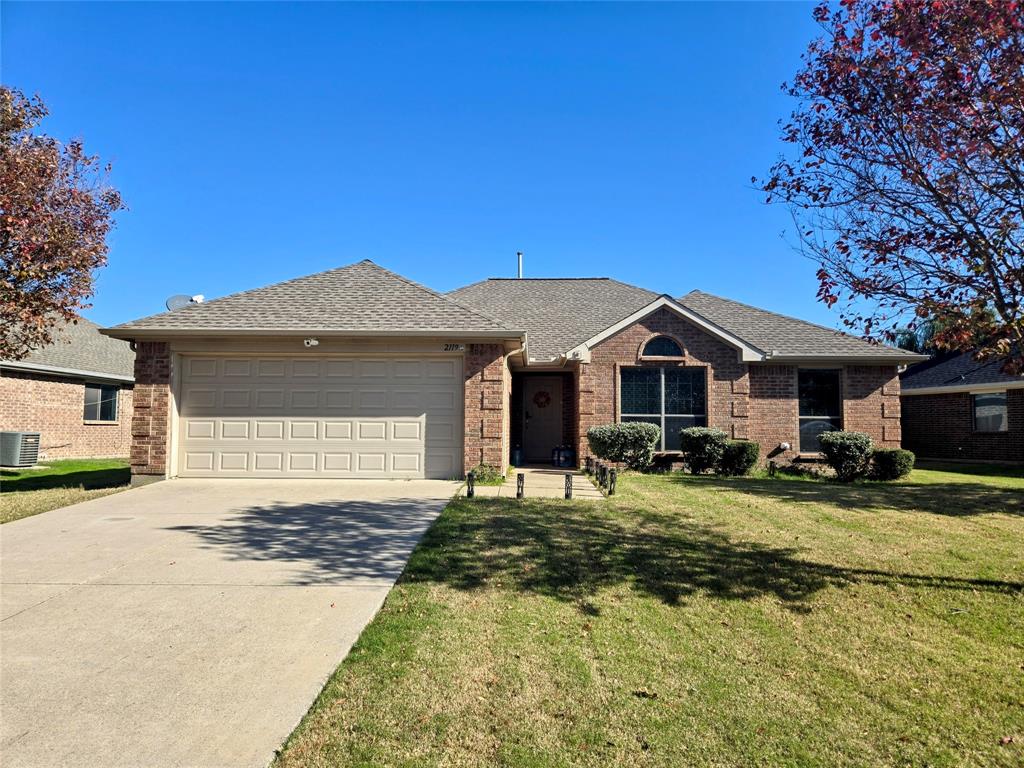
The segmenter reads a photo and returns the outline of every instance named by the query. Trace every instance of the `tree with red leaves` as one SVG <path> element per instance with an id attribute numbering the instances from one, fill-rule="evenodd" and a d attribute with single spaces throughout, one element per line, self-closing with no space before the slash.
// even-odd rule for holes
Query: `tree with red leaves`
<path id="1" fill-rule="evenodd" d="M 104 182 L 110 167 L 101 165 L 97 157 L 87 155 L 80 140 L 63 144 L 34 130 L 49 112 L 38 97 L 29 99 L 17 90 L 0 85 L 0 359 L 17 360 L 26 356 L 30 351 L 52 343 L 55 325 L 77 321 L 77 310 L 87 307 L 86 301 L 94 292 L 94 271 L 105 264 L 108 250 L 105 238 L 113 225 L 112 215 L 124 206 L 119 193 Z"/>
<path id="2" fill-rule="evenodd" d="M 824 2 L 813 11 L 825 34 L 811 43 L 793 83 L 782 87 L 799 102 L 781 137 L 796 150 L 778 161 L 760 184 L 771 201 L 790 205 L 802 250 L 818 262 L 819 299 L 831 306 L 841 302 L 842 321 L 868 338 L 891 341 L 898 329 L 929 323 L 938 330 L 933 341 L 941 349 L 977 349 L 981 358 L 1006 357 L 1006 371 L 1024 370 L 1024 5 L 1006 0 L 843 0 L 837 5 Z"/>

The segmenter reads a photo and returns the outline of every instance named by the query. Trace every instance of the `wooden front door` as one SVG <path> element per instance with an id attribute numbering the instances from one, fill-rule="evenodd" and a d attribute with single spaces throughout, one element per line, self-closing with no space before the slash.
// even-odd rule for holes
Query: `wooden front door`
<path id="1" fill-rule="evenodd" d="M 555 376 L 528 376 L 524 378 L 523 425 L 523 445 L 524 457 L 527 462 L 550 462 L 552 450 L 562 443 L 563 434 L 562 391 L 562 378 Z"/>

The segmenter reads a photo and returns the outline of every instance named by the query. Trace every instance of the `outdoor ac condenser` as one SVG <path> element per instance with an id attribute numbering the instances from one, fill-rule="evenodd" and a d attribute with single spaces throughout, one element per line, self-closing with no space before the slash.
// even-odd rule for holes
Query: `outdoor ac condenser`
<path id="1" fill-rule="evenodd" d="M 0 466 L 13 467 L 26 467 L 35 465 L 38 459 L 40 440 L 40 433 L 34 432 L 21 432 L 5 431 L 0 433 Z"/>

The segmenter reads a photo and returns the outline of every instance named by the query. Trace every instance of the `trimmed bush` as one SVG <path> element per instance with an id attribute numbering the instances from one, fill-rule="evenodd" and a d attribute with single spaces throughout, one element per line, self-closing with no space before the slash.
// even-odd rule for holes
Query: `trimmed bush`
<path id="1" fill-rule="evenodd" d="M 843 482 L 849 482 L 864 475 L 868 471 L 872 453 L 872 442 L 870 436 L 861 432 L 832 431 L 823 433 L 819 437 L 821 450 L 830 466 L 835 470 L 837 479 Z"/>
<path id="2" fill-rule="evenodd" d="M 748 474 L 758 461 L 760 453 L 760 447 L 758 443 L 745 440 L 729 440 L 726 444 L 720 464 L 720 471 L 722 475 L 740 476 Z"/>
<path id="3" fill-rule="evenodd" d="M 621 462 L 631 469 L 643 470 L 651 465 L 655 451 L 660 441 L 661 431 L 657 425 L 644 422 L 624 422 L 592 427 L 587 431 L 587 437 L 592 453 L 597 457 L 606 461 Z"/>
<path id="4" fill-rule="evenodd" d="M 873 453 L 871 459 L 871 469 L 870 474 L 873 479 L 887 481 L 897 480 L 908 475 L 914 467 L 915 459 L 915 454 L 909 450 L 897 449 L 876 449 Z"/>
<path id="5" fill-rule="evenodd" d="M 700 474 L 707 471 L 717 471 L 723 458 L 727 442 L 727 434 L 721 430 L 703 427 L 683 428 L 680 432 L 681 450 L 684 462 L 693 474 Z"/>
<path id="6" fill-rule="evenodd" d="M 481 463 L 473 468 L 471 471 L 477 484 L 484 485 L 498 485 L 502 483 L 503 477 L 500 469 L 492 465 Z"/>

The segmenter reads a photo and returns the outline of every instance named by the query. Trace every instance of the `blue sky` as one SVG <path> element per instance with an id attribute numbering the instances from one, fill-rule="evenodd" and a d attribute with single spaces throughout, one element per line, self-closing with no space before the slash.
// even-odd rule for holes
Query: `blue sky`
<path id="1" fill-rule="evenodd" d="M 44 128 L 57 138 L 84 137 L 87 148 L 115 164 L 112 179 L 131 208 L 120 215 L 89 318 L 108 325 L 162 310 L 167 295 L 200 292 L 210 298 L 368 258 L 441 291 L 489 276 L 514 276 L 516 250 L 524 250 L 527 276 L 610 276 L 677 296 L 695 287 L 833 326 L 837 316 L 815 301 L 814 264 L 793 251 L 788 212 L 765 204 L 749 178 L 764 174 L 780 150 L 777 123 L 792 108 L 778 86 L 796 72 L 800 55 L 816 31 L 807 3 L 566 4 L 30 4 L 5 2 L 2 7 L 2 82 L 42 95 L 53 113 Z"/>

